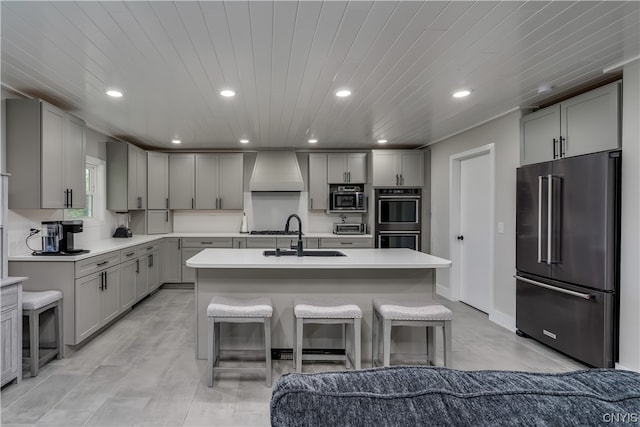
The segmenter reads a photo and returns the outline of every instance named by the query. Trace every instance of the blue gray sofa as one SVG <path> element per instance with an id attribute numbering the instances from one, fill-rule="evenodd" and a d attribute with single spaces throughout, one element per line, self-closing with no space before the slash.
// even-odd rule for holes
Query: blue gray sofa
<path id="1" fill-rule="evenodd" d="M 274 385 L 271 402 L 271 422 L 273 426 L 442 426 L 501 426 L 527 425 L 534 426 L 573 426 L 638 424 L 640 415 L 640 373 L 609 369 L 595 369 L 556 374 L 550 374 L 504 371 L 461 371 L 447 368 L 398 366 L 388 368 L 309 374 L 285 374 Z"/>

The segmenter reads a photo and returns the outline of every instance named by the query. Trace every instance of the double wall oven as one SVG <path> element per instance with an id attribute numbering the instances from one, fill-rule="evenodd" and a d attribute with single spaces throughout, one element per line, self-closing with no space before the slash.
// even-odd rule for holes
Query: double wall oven
<path id="1" fill-rule="evenodd" d="M 375 190 L 376 219 L 375 224 L 375 244 L 377 248 L 408 248 L 416 250 L 421 250 L 421 188 L 386 188 Z"/>

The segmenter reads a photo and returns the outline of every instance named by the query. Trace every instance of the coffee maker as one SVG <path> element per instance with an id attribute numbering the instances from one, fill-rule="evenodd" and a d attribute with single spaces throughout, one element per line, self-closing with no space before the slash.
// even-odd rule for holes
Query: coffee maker
<path id="1" fill-rule="evenodd" d="M 62 235 L 59 242 L 59 248 L 60 252 L 70 254 L 74 254 L 87 253 L 88 251 L 81 249 L 75 248 L 74 243 L 74 234 L 78 233 L 83 231 L 83 220 L 68 220 L 66 221 L 60 221 L 62 229 Z"/>
<path id="2" fill-rule="evenodd" d="M 79 249 L 74 246 L 74 234 L 78 233 L 83 231 L 83 220 L 69 220 L 67 221 L 43 221 L 41 230 L 42 236 L 42 252 L 34 252 L 34 255 L 76 255 L 90 252 L 87 250 Z"/>

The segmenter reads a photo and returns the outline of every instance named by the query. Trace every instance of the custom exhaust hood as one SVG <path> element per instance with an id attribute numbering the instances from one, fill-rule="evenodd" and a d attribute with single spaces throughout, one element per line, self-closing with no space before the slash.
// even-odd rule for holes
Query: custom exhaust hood
<path id="1" fill-rule="evenodd" d="M 282 191 L 301 191 L 305 188 L 302 176 L 295 152 L 291 151 L 266 151 L 264 152 L 258 152 L 255 164 L 250 181 L 249 189 L 253 192 Z"/>

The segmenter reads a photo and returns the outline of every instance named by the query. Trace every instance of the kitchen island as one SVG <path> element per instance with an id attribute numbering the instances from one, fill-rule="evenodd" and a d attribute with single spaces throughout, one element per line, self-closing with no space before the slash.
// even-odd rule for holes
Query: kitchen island
<path id="1" fill-rule="evenodd" d="M 426 298 L 431 300 L 434 296 L 433 269 L 450 267 L 451 261 L 409 249 L 366 249 L 340 250 L 347 256 L 263 256 L 263 249 L 206 249 L 186 261 L 188 266 L 196 269 L 196 355 L 198 359 L 206 359 L 207 327 L 206 309 L 213 295 L 242 296 L 270 296 L 273 302 L 272 335 L 272 347 L 276 349 L 291 349 L 293 342 L 293 299 L 300 296 L 327 296 L 358 304 L 363 311 L 362 338 L 363 360 L 371 360 L 371 331 L 372 299 L 376 297 L 403 298 Z M 228 325 L 228 329 L 221 332 L 229 337 L 224 341 L 227 349 L 245 348 L 249 345 L 257 349 L 261 344 L 260 329 L 252 324 Z M 425 351 L 424 332 L 407 330 L 394 335 L 394 341 L 400 345 L 399 349 L 408 352 Z M 341 348 L 341 329 L 333 336 L 318 332 L 319 339 L 314 335 L 313 346 L 328 349 Z M 315 329 L 309 328 L 310 333 L 314 334 Z M 247 333 L 252 337 L 247 341 Z"/>

